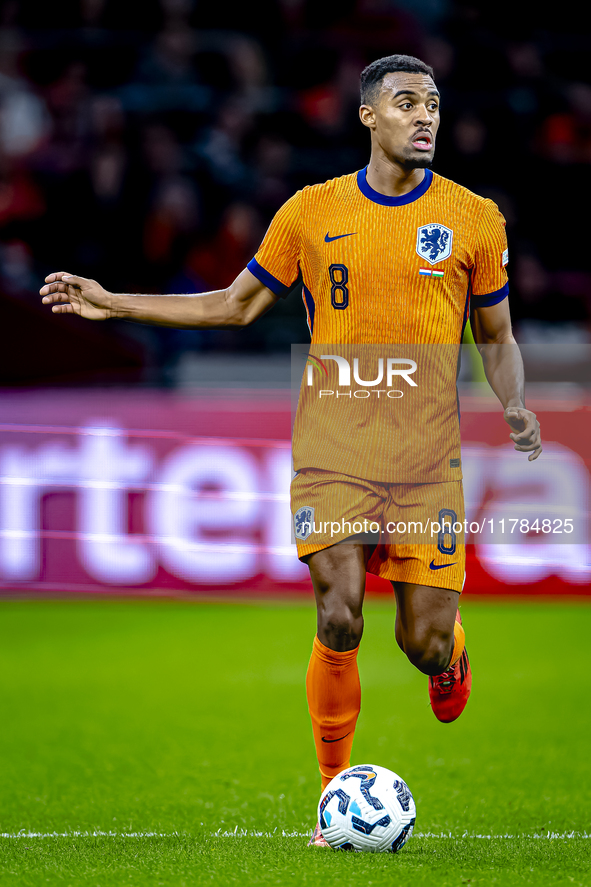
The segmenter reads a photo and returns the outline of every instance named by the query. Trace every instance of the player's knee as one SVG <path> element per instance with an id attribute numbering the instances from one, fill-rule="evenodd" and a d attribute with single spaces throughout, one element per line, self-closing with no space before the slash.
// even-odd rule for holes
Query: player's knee
<path id="1" fill-rule="evenodd" d="M 423 673 L 429 675 L 441 674 L 448 666 L 451 656 L 453 645 L 453 635 L 445 632 L 431 634 L 424 638 L 415 638 L 405 643 L 405 651 L 412 664 Z"/>
<path id="2" fill-rule="evenodd" d="M 360 612 L 356 613 L 347 607 L 324 609 L 318 614 L 318 637 L 323 644 L 336 651 L 344 651 L 354 649 L 360 642 L 363 631 L 363 618 Z"/>

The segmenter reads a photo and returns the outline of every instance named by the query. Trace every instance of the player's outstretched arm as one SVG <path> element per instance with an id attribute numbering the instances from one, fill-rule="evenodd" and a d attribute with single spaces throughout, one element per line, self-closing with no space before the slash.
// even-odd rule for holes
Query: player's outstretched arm
<path id="1" fill-rule="evenodd" d="M 104 289 L 97 281 L 63 272 L 52 273 L 45 278 L 45 284 L 40 291 L 43 303 L 52 306 L 52 312 L 58 314 L 75 314 L 91 320 L 102 320 L 117 318 L 151 324 L 183 328 L 226 328 L 247 326 L 268 310 L 279 298 L 266 287 L 246 268 L 228 288 L 200 294 L 184 295 L 141 295 L 112 293 Z"/>
<path id="2" fill-rule="evenodd" d="M 504 418 L 512 430 L 510 437 L 514 442 L 516 451 L 529 452 L 528 461 L 536 460 L 542 451 L 540 428 L 535 413 L 525 408 L 524 399 L 524 374 L 522 357 L 512 332 L 508 298 L 495 305 L 477 308 L 473 311 L 472 326 L 475 340 L 482 358 L 487 380 L 504 407 Z"/>

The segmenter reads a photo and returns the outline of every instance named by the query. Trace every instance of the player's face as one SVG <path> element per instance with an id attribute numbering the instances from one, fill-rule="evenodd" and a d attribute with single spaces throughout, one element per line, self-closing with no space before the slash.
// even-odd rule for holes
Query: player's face
<path id="1" fill-rule="evenodd" d="M 429 167 L 433 161 L 436 135 L 439 124 L 439 108 L 440 96 L 431 77 L 423 74 L 396 72 L 384 76 L 378 98 L 373 107 L 361 106 L 361 121 L 370 128 L 387 157 L 409 170 Z"/>

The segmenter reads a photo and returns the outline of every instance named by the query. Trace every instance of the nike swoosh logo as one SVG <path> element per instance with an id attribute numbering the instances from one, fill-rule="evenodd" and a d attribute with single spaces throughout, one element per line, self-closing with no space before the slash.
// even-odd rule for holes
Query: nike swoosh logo
<path id="1" fill-rule="evenodd" d="M 449 567 L 458 563 L 458 562 L 451 563 L 439 565 L 435 565 L 434 561 L 433 559 L 428 567 L 432 570 L 438 570 Z"/>
<path id="2" fill-rule="evenodd" d="M 344 736 L 337 739 L 327 739 L 323 736 L 324 737 L 321 737 L 322 742 L 327 743 L 332 743 L 340 741 L 350 734 L 350 732 L 344 735 Z"/>
<path id="3" fill-rule="evenodd" d="M 327 231 L 325 238 L 325 243 L 329 243 L 338 239 L 339 239 L 350 236 L 353 236 L 357 233 L 355 232 L 348 233 L 346 234 L 330 237 Z"/>

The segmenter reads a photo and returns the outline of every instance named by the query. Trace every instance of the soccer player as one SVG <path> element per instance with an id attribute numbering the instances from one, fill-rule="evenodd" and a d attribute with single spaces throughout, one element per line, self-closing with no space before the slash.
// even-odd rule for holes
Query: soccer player
<path id="1" fill-rule="evenodd" d="M 362 72 L 360 119 L 371 136 L 371 156 L 366 169 L 297 192 L 277 213 L 256 256 L 227 289 L 202 294 L 157 296 L 113 294 L 92 280 L 61 272 L 50 274 L 40 293 L 55 313 L 75 313 L 93 320 L 116 318 L 183 328 L 243 327 L 255 321 L 301 278 L 312 344 L 330 343 L 339 346 L 397 343 L 459 349 L 469 312 L 489 383 L 500 400 L 515 448 L 535 460 L 541 452 L 539 423 L 525 406 L 522 362 L 511 329 L 506 268 L 508 257 L 504 220 L 495 204 L 430 171 L 440 119 L 440 99 L 430 66 L 413 57 L 396 55 L 375 61 Z M 363 630 L 362 608 L 367 570 L 391 580 L 396 598 L 396 640 L 408 658 L 427 677 L 432 710 L 443 723 L 457 719 L 467 702 L 472 678 L 458 606 L 464 579 L 465 552 L 451 525 L 464 520 L 460 456 L 455 405 L 443 404 L 443 420 L 429 414 L 417 416 L 426 440 L 434 433 L 437 445 L 421 448 L 429 456 L 410 468 L 401 463 L 404 436 L 379 432 L 370 416 L 370 436 L 363 435 L 364 418 L 345 432 L 331 409 L 298 414 L 300 431 L 294 438 L 294 477 L 291 494 L 298 556 L 308 564 L 316 598 L 318 621 L 307 677 L 307 694 L 323 787 L 349 763 L 360 704 L 357 653 Z M 348 533 L 331 539 L 316 531 L 316 520 L 396 522 L 401 515 L 419 515 L 446 521 L 444 534 L 430 541 L 405 540 L 404 544 Z M 317 825 L 311 844 L 324 844 Z"/>

